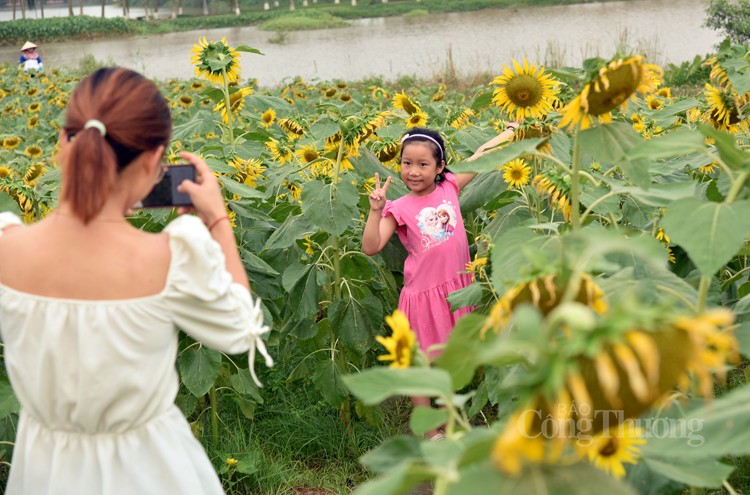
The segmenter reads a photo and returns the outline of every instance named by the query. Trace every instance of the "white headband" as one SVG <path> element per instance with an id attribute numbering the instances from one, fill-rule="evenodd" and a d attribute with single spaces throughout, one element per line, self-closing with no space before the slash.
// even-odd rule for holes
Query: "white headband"
<path id="1" fill-rule="evenodd" d="M 104 124 L 100 121 L 95 119 L 90 119 L 85 123 L 83 127 L 84 129 L 95 128 L 101 133 L 102 137 L 106 137 L 106 128 Z"/>
<path id="2" fill-rule="evenodd" d="M 429 140 L 436 144 L 440 152 L 440 156 L 441 160 L 444 160 L 443 148 L 437 140 L 430 136 L 425 134 L 407 134 L 402 137 L 401 144 L 403 144 L 406 140 L 417 137 L 424 138 Z"/>

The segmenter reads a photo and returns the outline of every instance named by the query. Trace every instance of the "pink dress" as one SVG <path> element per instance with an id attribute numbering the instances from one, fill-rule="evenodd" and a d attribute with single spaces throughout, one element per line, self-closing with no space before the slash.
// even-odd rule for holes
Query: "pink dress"
<path id="1" fill-rule="evenodd" d="M 404 268 L 404 286 L 400 294 L 398 307 L 407 317 L 418 338 L 421 349 L 425 351 L 432 345 L 445 343 L 458 318 L 470 312 L 474 308 L 462 308 L 452 313 L 446 298 L 450 293 L 465 287 L 472 283 L 470 274 L 462 273 L 470 260 L 468 242 L 458 202 L 459 189 L 454 174 L 447 173 L 445 181 L 438 183 L 434 191 L 425 196 L 406 195 L 394 201 L 387 201 L 382 216 L 392 215 L 398 223 L 397 233 L 408 254 Z M 437 354 L 432 351 L 431 358 Z"/>

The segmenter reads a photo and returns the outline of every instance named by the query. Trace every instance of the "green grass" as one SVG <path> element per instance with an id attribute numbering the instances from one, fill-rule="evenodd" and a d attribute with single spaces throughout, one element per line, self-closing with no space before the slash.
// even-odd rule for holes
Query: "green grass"
<path id="1" fill-rule="evenodd" d="M 219 403 L 219 441 L 213 445 L 209 410 L 205 409 L 198 417 L 190 418 L 219 474 L 229 495 L 287 495 L 298 494 L 300 488 L 325 490 L 334 494 L 347 494 L 370 476 L 357 460 L 365 453 L 380 444 L 384 440 L 402 431 L 411 407 L 405 399 L 390 402 L 386 408 L 382 423 L 375 425 L 355 418 L 351 424 L 351 432 L 347 432 L 347 426 L 339 417 L 338 411 L 321 401 L 318 393 L 299 384 L 290 384 L 284 387 L 282 382 L 262 395 L 268 402 L 258 405 L 253 419 L 246 418 L 227 395 Z M 228 458 L 237 459 L 236 469 L 231 469 L 227 463 Z"/>
<path id="2" fill-rule="evenodd" d="M 349 26 L 348 22 L 327 12 L 316 10 L 306 11 L 306 10 L 280 16 L 263 22 L 260 26 L 260 30 L 273 31 L 292 31 L 336 28 Z"/>

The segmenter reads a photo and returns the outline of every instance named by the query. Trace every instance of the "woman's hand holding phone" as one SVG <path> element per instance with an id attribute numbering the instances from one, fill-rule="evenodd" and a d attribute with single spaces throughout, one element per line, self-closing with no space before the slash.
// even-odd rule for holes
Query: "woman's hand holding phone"
<path id="1" fill-rule="evenodd" d="M 192 201 L 194 207 L 183 207 L 179 208 L 179 213 L 183 214 L 194 210 L 206 225 L 211 225 L 220 218 L 226 216 L 226 212 L 223 198 L 217 177 L 213 173 L 203 159 L 194 154 L 187 152 L 181 152 L 180 155 L 182 159 L 194 165 L 197 173 L 195 182 L 188 180 L 184 180 L 177 188 L 179 192 L 188 194 Z"/>
<path id="2" fill-rule="evenodd" d="M 211 171 L 205 161 L 196 155 L 186 152 L 180 153 L 181 158 L 194 165 L 197 173 L 195 181 L 185 180 L 178 186 L 178 190 L 189 195 L 193 203 L 193 207 L 182 207 L 178 210 L 180 214 L 195 211 L 207 226 L 214 240 L 220 245 L 225 257 L 226 267 L 235 282 L 249 289 L 250 285 L 244 266 L 239 254 L 233 230 L 229 222 L 217 221 L 227 217 L 223 196 L 217 178 Z"/>

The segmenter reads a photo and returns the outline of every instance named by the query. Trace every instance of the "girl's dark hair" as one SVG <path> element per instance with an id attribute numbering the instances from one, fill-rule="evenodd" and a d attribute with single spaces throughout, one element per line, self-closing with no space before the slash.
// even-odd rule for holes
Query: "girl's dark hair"
<path id="1" fill-rule="evenodd" d="M 430 145 L 435 159 L 438 166 L 444 161 L 446 161 L 446 150 L 444 141 L 439 132 L 430 129 L 419 127 L 410 128 L 402 137 L 401 146 L 402 153 L 405 145 L 411 142 L 422 142 Z M 436 177 L 435 182 L 439 183 L 445 180 L 445 175 L 448 170 L 445 166 L 442 171 Z M 399 160 L 402 160 L 400 155 Z"/>
<path id="2" fill-rule="evenodd" d="M 75 215 L 86 224 L 99 213 L 115 184 L 117 175 L 144 151 L 168 145 L 171 133 L 171 117 L 168 105 L 155 84 L 136 72 L 121 68 L 101 68 L 81 80 L 71 95 L 67 109 L 64 127 L 70 141 L 60 157 L 63 173 L 63 185 L 60 199 L 69 201 Z M 104 124 L 105 133 L 96 127 L 83 128 L 92 118 Z"/>

